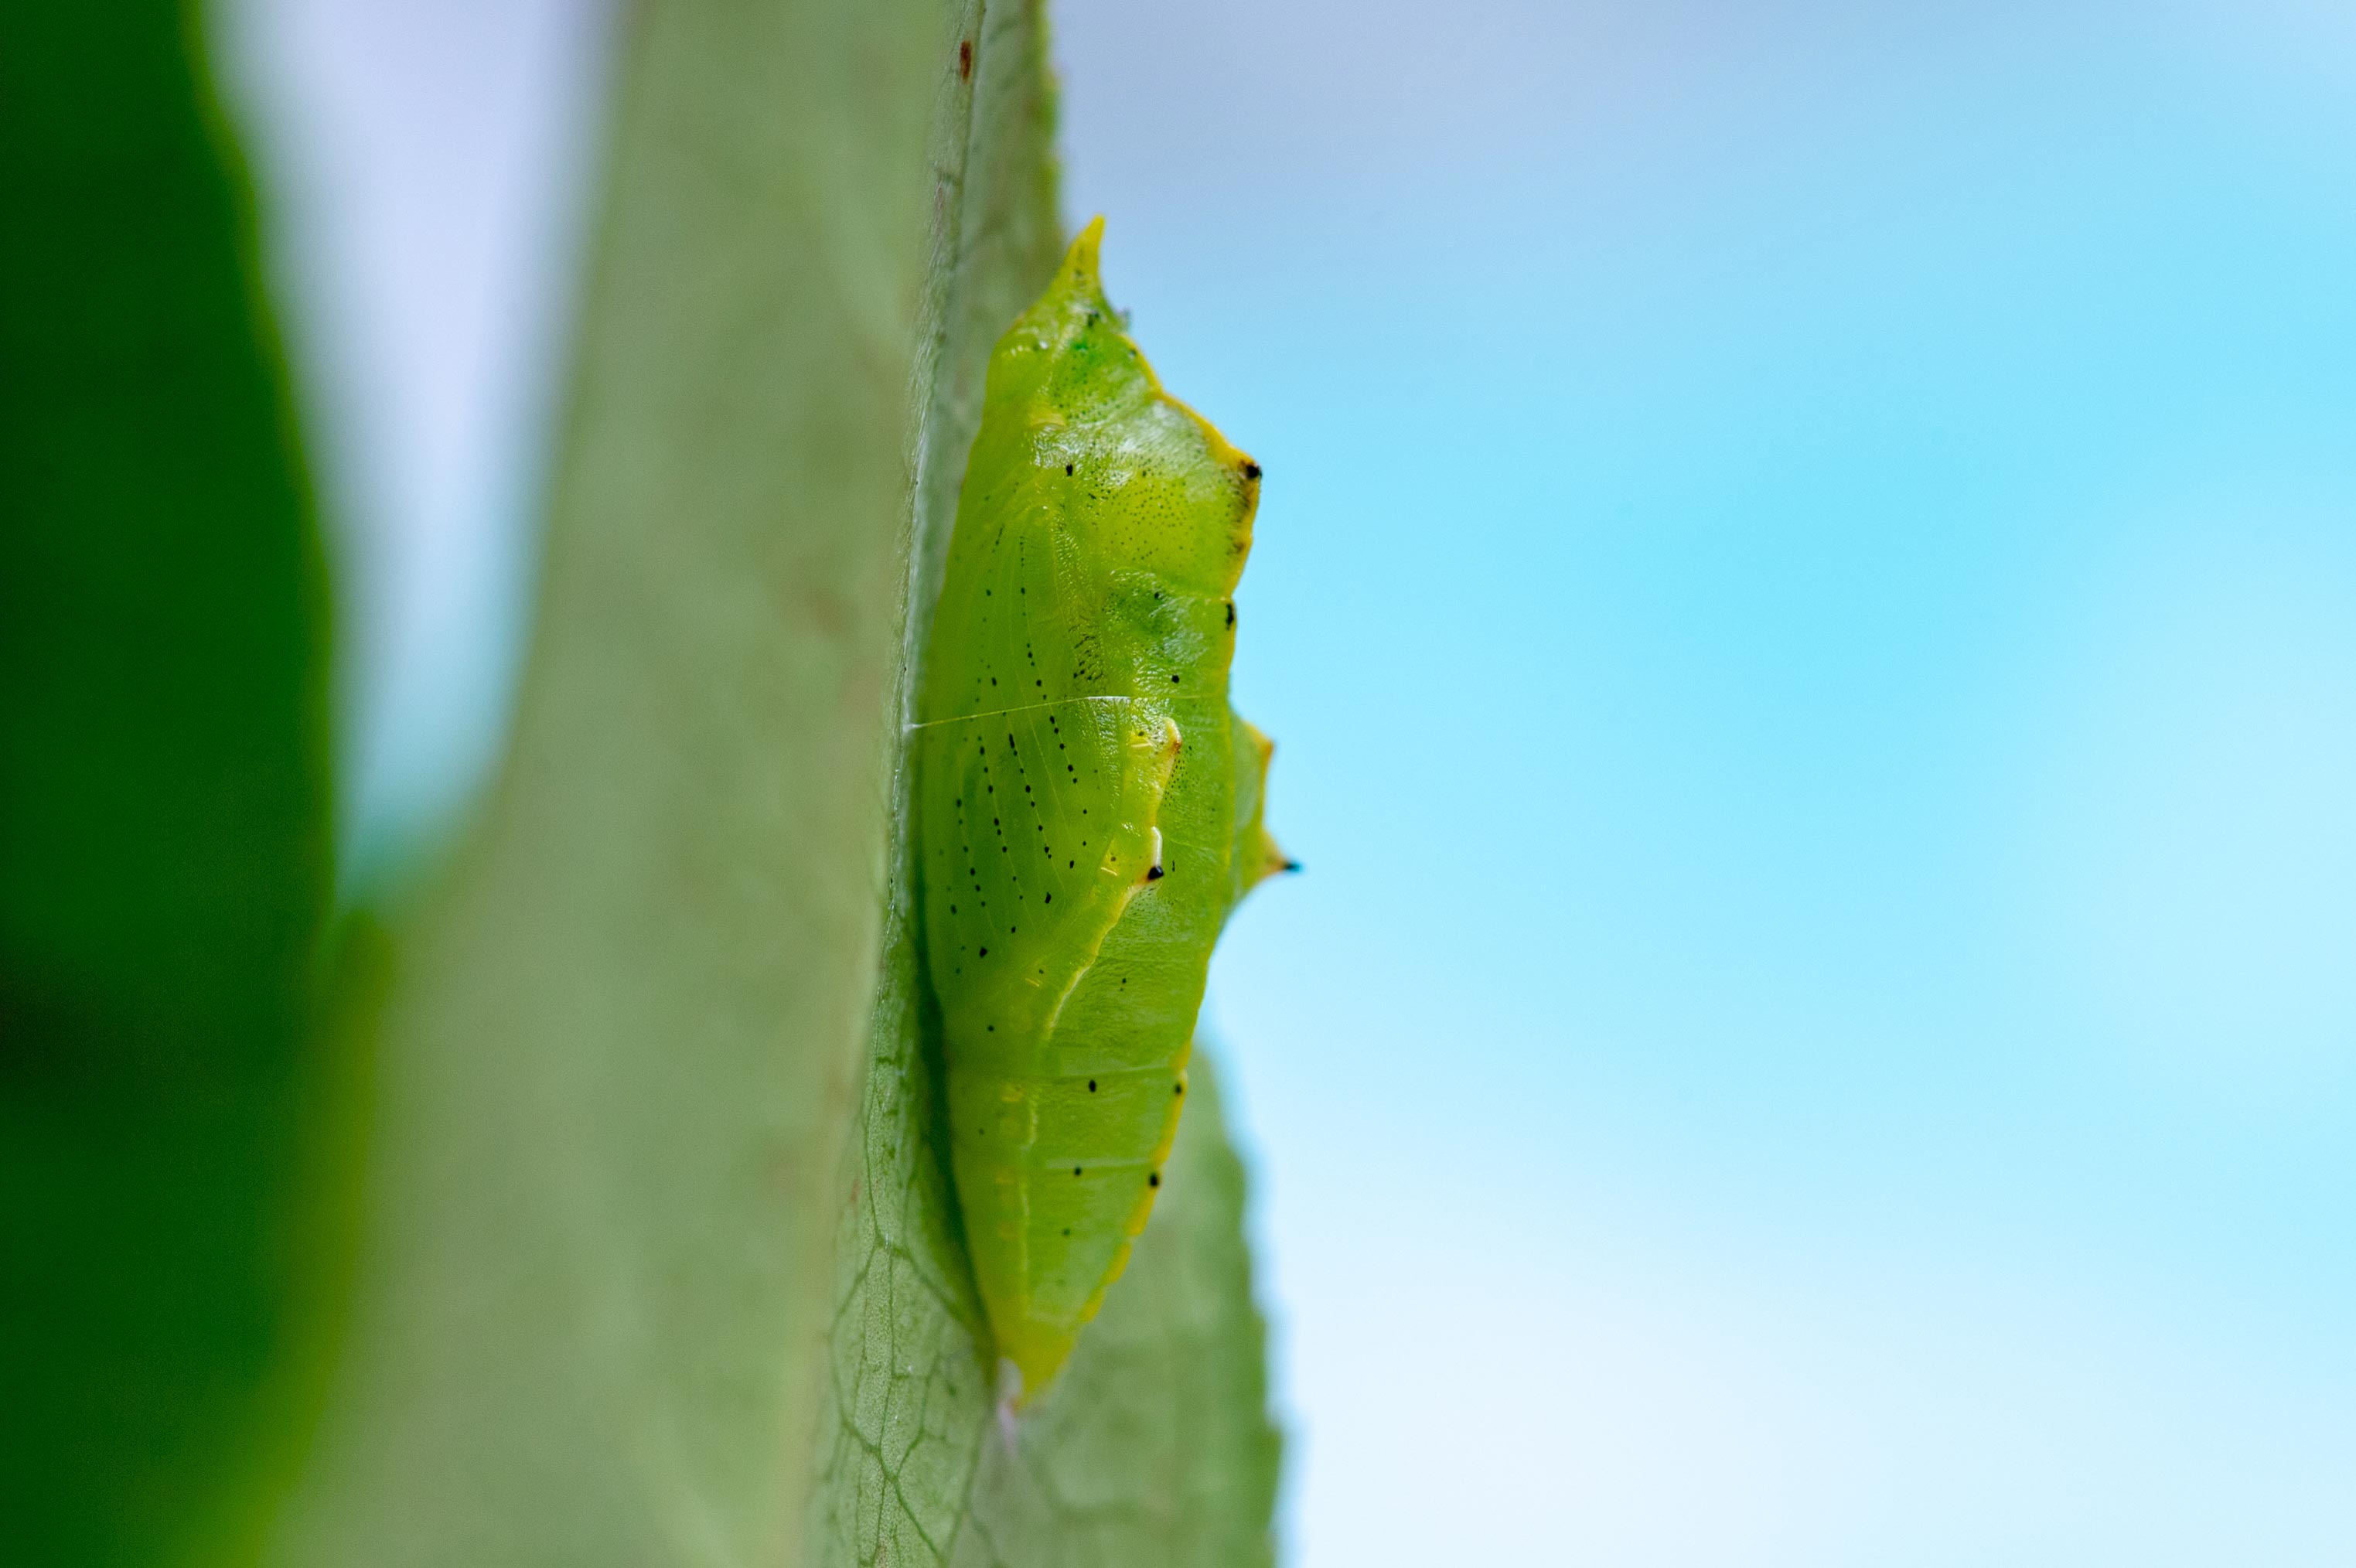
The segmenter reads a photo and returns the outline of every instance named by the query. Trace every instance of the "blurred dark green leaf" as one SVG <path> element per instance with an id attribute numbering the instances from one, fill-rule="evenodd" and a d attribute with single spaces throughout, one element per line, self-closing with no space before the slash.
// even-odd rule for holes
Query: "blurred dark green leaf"
<path id="1" fill-rule="evenodd" d="M 326 595 L 317 535 L 275 336 L 255 282 L 250 197 L 177 5 L 26 1 L 0 8 L 0 1327 L 5 1361 L 0 1560 L 43 1565 L 187 1560 L 242 1551 L 300 1421 L 310 1351 L 332 1279 L 334 1214 L 307 1157 L 342 1121 L 339 1053 L 315 1044 L 311 1002 L 330 876 Z"/>
<path id="2" fill-rule="evenodd" d="M 929 1040 L 907 933 L 898 737 L 992 341 L 1045 279 L 1060 249 L 1044 31 L 1032 3 L 694 0 L 628 17 L 602 220 L 515 739 L 499 783 L 443 871 L 408 905 L 321 940 L 330 886 L 325 592 L 307 485 L 252 253 L 249 197 L 177 6 L 33 5 L 0 21 L 0 485 L 7 538 L 0 604 L 0 1253 L 9 1267 L 1 1561 L 62 1564 L 283 1560 L 307 1563 L 1265 1561 L 1276 1464 L 1241 1226 L 1242 1185 L 1206 1073 L 1183 1130 L 1160 1214 L 1063 1381 L 1006 1443 L 931 1121 Z M 295 1506 L 273 1515 L 281 1482 L 306 1449 L 350 1233 L 343 1201 L 365 1143 L 372 1190 L 348 1351 Z"/>

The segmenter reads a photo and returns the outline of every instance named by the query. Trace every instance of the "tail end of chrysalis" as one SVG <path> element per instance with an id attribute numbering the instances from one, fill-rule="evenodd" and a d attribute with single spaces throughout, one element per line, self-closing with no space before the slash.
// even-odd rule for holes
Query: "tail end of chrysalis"
<path id="1" fill-rule="evenodd" d="M 1001 1392 L 1002 1406 L 1016 1413 L 1029 1407 L 1051 1383 L 1069 1358 L 1077 1340 L 1077 1328 L 1067 1331 L 1046 1328 L 1037 1325 L 1022 1325 L 1012 1331 L 1011 1343 L 1001 1344 Z"/>
<path id="2" fill-rule="evenodd" d="M 1012 1359 L 1001 1356 L 997 1364 L 997 1393 L 996 1413 L 1001 1437 L 1010 1453 L 1017 1446 L 1018 1435 L 1015 1416 L 1022 1405 L 1025 1390 L 1024 1380 L 1021 1370 Z"/>

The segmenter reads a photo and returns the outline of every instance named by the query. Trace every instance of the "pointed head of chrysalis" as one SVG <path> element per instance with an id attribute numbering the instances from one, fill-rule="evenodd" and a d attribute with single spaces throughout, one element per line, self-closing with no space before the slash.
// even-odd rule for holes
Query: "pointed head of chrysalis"
<path id="1" fill-rule="evenodd" d="M 1104 556 L 1179 589 L 1221 599 L 1233 592 L 1248 552 L 1259 485 L 1259 466 L 1187 406 L 1167 394 L 1104 292 L 1098 261 L 1104 220 L 1098 217 L 1076 238 L 1047 289 L 1001 343 L 990 367 L 984 419 L 998 408 L 1015 414 L 1029 432 L 1032 462 L 1100 493 L 1119 492 L 1120 507 L 1089 510 Z"/>

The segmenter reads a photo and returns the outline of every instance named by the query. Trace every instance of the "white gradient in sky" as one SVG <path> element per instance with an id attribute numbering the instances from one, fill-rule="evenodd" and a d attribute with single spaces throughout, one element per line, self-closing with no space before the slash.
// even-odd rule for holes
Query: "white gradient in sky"
<path id="1" fill-rule="evenodd" d="M 601 125 L 608 0 L 222 0 L 212 17 L 222 91 L 249 129 L 269 254 L 307 417 L 338 573 L 345 879 L 365 880 L 431 839 L 494 757 L 508 709 L 534 552 L 532 531 L 582 249 L 581 226 Z"/>
<path id="2" fill-rule="evenodd" d="M 1294 1563 L 1963 1568 L 2356 1563 L 2356 21 L 2324 4 L 1111 4 L 1061 8 L 1069 215 L 1108 214 L 1107 278 L 1167 380 L 1268 466 L 1258 543 L 1241 599 L 1238 703 L 1280 740 L 1270 816 L 1308 872 L 1255 895 L 1222 946 L 1211 999 L 1253 1155 L 1290 1448 L 1285 1523 Z M 520 0 L 456 9 L 253 0 L 262 98 L 307 136 L 298 336 L 346 411 L 336 467 L 379 581 L 360 729 L 362 840 L 447 807 L 498 716 L 546 351 L 545 309 L 569 287 L 564 170 L 593 117 L 596 6 Z"/>

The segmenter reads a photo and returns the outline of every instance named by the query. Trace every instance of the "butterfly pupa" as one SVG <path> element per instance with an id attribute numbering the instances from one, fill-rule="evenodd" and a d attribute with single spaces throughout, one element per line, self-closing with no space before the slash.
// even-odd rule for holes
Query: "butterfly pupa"
<path id="1" fill-rule="evenodd" d="M 1185 1070 L 1213 945 L 1237 898 L 1283 859 L 1259 822 L 1268 742 L 1228 707 L 1235 592 L 1251 541 L 1260 468 L 1159 384 L 1098 281 L 1099 219 L 1079 234 L 1045 292 L 993 348 L 928 647 L 913 742 L 920 901 L 926 965 L 942 1020 L 951 1165 L 981 1301 L 1000 1353 L 1018 1369 L 1027 1403 L 1062 1367 L 1149 1218 L 1184 1103 Z"/>

